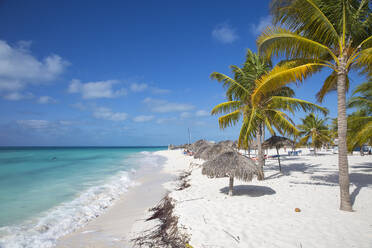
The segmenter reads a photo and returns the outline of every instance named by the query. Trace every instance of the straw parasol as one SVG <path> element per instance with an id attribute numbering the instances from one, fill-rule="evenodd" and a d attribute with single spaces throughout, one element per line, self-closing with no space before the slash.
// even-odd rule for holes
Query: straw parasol
<path id="1" fill-rule="evenodd" d="M 229 196 L 233 195 L 233 182 L 235 178 L 248 182 L 252 180 L 253 176 L 259 174 L 258 168 L 254 162 L 247 158 L 239 154 L 235 151 L 229 151 L 224 153 L 223 153 L 213 159 L 208 161 L 203 164 L 202 174 L 207 175 L 210 177 L 214 178 L 229 177 Z"/>
<path id="2" fill-rule="evenodd" d="M 214 158 L 222 153 L 229 151 L 233 151 L 233 150 L 232 146 L 228 146 L 224 144 L 226 143 L 219 143 L 212 146 L 207 147 L 204 149 L 202 150 L 201 148 L 199 151 L 194 157 L 206 160 L 209 160 Z"/>
<path id="3" fill-rule="evenodd" d="M 232 147 L 234 146 L 234 142 L 230 140 L 223 140 L 225 141 L 221 141 L 217 144 L 219 144 Z"/>
<path id="4" fill-rule="evenodd" d="M 213 146 L 212 144 L 205 144 L 203 145 L 197 149 L 194 155 L 194 158 L 200 158 L 200 154 L 201 154 L 207 149 Z"/>
<path id="5" fill-rule="evenodd" d="M 284 146 L 293 146 L 293 141 L 285 137 L 277 136 L 275 135 L 270 138 L 264 141 L 262 145 L 263 147 L 268 148 L 275 147 L 277 152 L 279 167 L 280 173 L 281 171 L 281 166 L 280 162 L 279 149 Z"/>
<path id="6" fill-rule="evenodd" d="M 206 145 L 211 145 L 211 143 L 205 140 L 199 140 L 195 142 L 194 142 L 190 147 L 191 150 L 196 153 L 200 148 Z"/>

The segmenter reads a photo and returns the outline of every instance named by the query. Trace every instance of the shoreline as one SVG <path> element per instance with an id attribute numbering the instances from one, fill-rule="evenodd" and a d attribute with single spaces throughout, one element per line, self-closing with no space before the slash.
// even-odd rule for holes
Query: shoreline
<path id="1" fill-rule="evenodd" d="M 129 247 L 131 238 L 129 234 L 135 222 L 143 218 L 145 212 L 152 207 L 163 197 L 167 190 L 163 186 L 164 183 L 174 180 L 175 176 L 164 171 L 164 165 L 167 161 L 166 157 L 162 156 L 166 159 L 160 166 L 150 167 L 143 166 L 136 171 L 135 175 L 131 178 L 137 185 L 130 187 L 127 192 L 123 193 L 118 200 L 103 213 L 96 218 L 90 221 L 84 226 L 57 239 L 56 248 L 90 247 Z M 158 151 L 152 153 L 159 156 Z"/>
<path id="2" fill-rule="evenodd" d="M 372 230 L 372 198 L 372 177 L 371 162 L 368 156 L 363 157 L 356 155 L 349 157 L 351 180 L 351 192 L 353 197 L 355 213 L 346 213 L 338 210 L 339 194 L 337 179 L 337 154 L 326 154 L 315 156 L 305 154 L 301 156 L 283 158 L 282 162 L 283 174 L 278 173 L 277 159 L 268 160 L 265 169 L 266 180 L 262 181 L 254 180 L 248 183 L 237 180 L 234 185 L 235 195 L 231 197 L 227 195 L 228 178 L 211 179 L 201 174 L 201 168 L 197 167 L 190 168 L 190 163 L 200 163 L 204 162 L 182 154 L 182 150 L 166 150 L 153 153 L 168 158 L 160 168 L 147 174 L 148 178 L 143 177 L 143 184 L 131 188 L 122 198 L 103 214 L 80 230 L 62 238 L 58 248 L 73 247 L 112 247 L 128 248 L 132 247 L 129 240 L 138 237 L 146 231 L 155 227 L 160 222 L 144 221 L 152 214 L 148 210 L 156 205 L 168 191 L 175 205 L 173 213 L 178 219 L 178 226 L 190 239 L 191 247 L 288 247 L 292 248 L 305 247 L 313 247 L 326 248 L 335 246 L 340 247 L 370 247 L 372 240 L 370 234 Z M 173 180 L 186 171 L 192 171 L 187 182 L 192 186 L 176 191 L 179 181 Z M 300 208 L 301 212 L 295 213 L 294 208 Z"/>

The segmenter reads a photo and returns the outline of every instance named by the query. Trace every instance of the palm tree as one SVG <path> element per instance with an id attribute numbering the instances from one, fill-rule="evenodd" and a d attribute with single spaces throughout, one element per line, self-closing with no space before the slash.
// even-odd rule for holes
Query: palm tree
<path id="1" fill-rule="evenodd" d="M 271 6 L 274 23 L 282 25 L 271 28 L 267 28 L 258 39 L 259 52 L 265 53 L 266 57 L 285 55 L 286 59 L 293 65 L 289 70 L 281 72 L 282 81 L 278 84 L 274 82 L 268 82 L 266 87 L 280 87 L 289 83 L 295 78 L 300 80 L 324 68 L 331 69 L 331 73 L 325 81 L 318 96 L 321 100 L 329 91 L 337 90 L 338 102 L 338 127 L 339 149 L 338 159 L 339 167 L 339 180 L 341 197 L 340 210 L 352 211 L 349 190 L 349 180 L 346 137 L 347 131 L 346 104 L 346 92 L 348 84 L 348 75 L 350 70 L 359 69 L 364 73 L 371 74 L 372 62 L 372 38 L 371 34 L 372 26 L 371 12 L 369 8 L 369 0 L 277 0 L 273 0 Z"/>
<path id="2" fill-rule="evenodd" d="M 325 125 L 326 119 L 321 119 L 317 116 L 316 116 L 312 113 L 311 113 L 305 117 L 300 120 L 302 120 L 302 124 L 297 126 L 300 131 L 300 135 L 303 136 L 300 140 L 300 145 L 307 144 L 311 138 L 311 144 L 314 149 L 314 153 L 316 156 L 316 149 L 321 147 L 324 143 L 330 142 L 331 139 L 329 135 L 329 130 L 326 124 Z"/>
<path id="3" fill-rule="evenodd" d="M 348 134 L 348 148 L 350 152 L 357 146 L 361 147 L 361 154 L 363 154 L 362 146 L 366 143 L 372 144 L 372 81 L 368 81 L 358 86 L 354 92 L 352 97 L 348 100 L 348 108 L 357 108 L 357 111 L 348 116 L 348 127 L 349 125 Z M 357 93 L 360 96 L 356 96 Z"/>
<path id="4" fill-rule="evenodd" d="M 256 102 L 252 102 L 252 95 L 258 88 L 262 79 L 270 77 L 270 72 L 276 72 L 279 66 L 275 66 L 271 71 L 267 71 L 267 62 L 249 50 L 248 51 L 247 59 L 242 69 L 236 66 L 232 66 L 235 80 L 226 75 L 216 72 L 212 73 L 211 78 L 223 82 L 224 86 L 228 88 L 226 93 L 228 101 L 217 105 L 212 110 L 211 114 L 214 115 L 224 113 L 219 119 L 219 125 L 221 129 L 237 124 L 242 116 L 243 118 L 238 143 L 239 147 L 248 147 L 248 144 L 255 138 L 257 139 L 258 153 L 258 161 L 260 172 L 258 178 L 264 179 L 263 167 L 262 134 L 265 126 L 273 136 L 276 134 L 275 130 L 284 135 L 287 133 L 299 133 L 291 119 L 285 112 L 289 112 L 293 113 L 297 110 L 310 111 L 315 111 L 319 110 L 327 114 L 327 110 L 310 102 L 293 98 L 295 92 L 288 87 L 277 88 L 273 91 L 268 92 Z"/>
<path id="5" fill-rule="evenodd" d="M 243 110 L 244 106 L 249 106 L 251 93 L 255 87 L 255 81 L 270 69 L 271 65 L 269 61 L 263 59 L 249 49 L 247 50 L 246 60 L 242 68 L 234 65 L 230 66 L 234 75 L 234 79 L 231 78 L 221 73 L 215 72 L 211 73 L 211 78 L 223 83 L 223 85 L 226 89 L 226 95 L 227 101 L 214 107 L 211 113 L 213 115 L 224 113 L 226 115 L 219 117 L 219 125 L 221 129 L 237 124 L 244 112 Z M 262 143 L 261 136 L 259 135 L 256 137 L 258 145 L 258 163 L 260 168 L 263 168 L 264 159 L 263 158 L 263 153 L 261 143 Z M 248 142 L 244 146 L 241 139 L 244 135 L 241 129 L 238 142 L 238 147 L 249 148 Z M 262 171 L 258 177 L 261 181 L 264 177 Z M 262 133 L 262 128 L 260 133 Z"/>

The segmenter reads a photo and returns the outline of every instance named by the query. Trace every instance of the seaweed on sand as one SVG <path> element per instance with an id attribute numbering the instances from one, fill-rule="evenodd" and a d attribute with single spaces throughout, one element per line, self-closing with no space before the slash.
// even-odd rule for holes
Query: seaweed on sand
<path id="1" fill-rule="evenodd" d="M 178 191 L 182 190 L 191 186 L 189 183 L 189 179 L 188 178 L 191 174 L 191 172 L 185 172 L 181 174 L 178 179 L 179 179 L 180 183 L 178 188 L 177 189 Z"/>
<path id="2" fill-rule="evenodd" d="M 148 230 L 144 231 L 142 235 L 138 237 L 131 240 L 135 247 L 142 247 L 157 248 L 161 247 L 166 248 L 185 248 L 189 241 L 189 237 L 187 235 L 180 231 L 177 225 L 178 223 L 178 217 L 173 214 L 174 206 L 173 200 L 167 195 L 153 208 L 149 210 L 154 213 L 145 221 L 155 220 L 156 218 L 160 223 L 153 228 Z"/>

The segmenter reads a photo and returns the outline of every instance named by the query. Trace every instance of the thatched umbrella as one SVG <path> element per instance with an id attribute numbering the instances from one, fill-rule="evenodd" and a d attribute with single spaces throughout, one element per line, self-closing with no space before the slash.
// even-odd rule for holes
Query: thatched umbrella
<path id="1" fill-rule="evenodd" d="M 213 146 L 212 144 L 204 144 L 204 145 L 195 150 L 194 158 L 200 158 L 200 155 L 207 149 Z"/>
<path id="2" fill-rule="evenodd" d="M 190 149 L 196 153 L 197 152 L 199 151 L 197 150 L 204 146 L 207 145 L 211 145 L 211 143 L 205 140 L 199 140 L 195 142 L 190 146 Z"/>
<path id="3" fill-rule="evenodd" d="M 255 163 L 249 159 L 239 154 L 235 151 L 230 151 L 221 154 L 215 158 L 204 163 L 203 165 L 202 174 L 207 175 L 210 177 L 215 178 L 229 177 L 229 196 L 233 195 L 233 187 L 234 177 L 239 179 L 247 182 L 251 181 L 254 175 L 258 176 L 259 170 Z"/>
<path id="4" fill-rule="evenodd" d="M 230 140 L 223 140 L 225 141 L 221 141 L 216 144 L 226 145 L 224 146 L 229 146 L 233 147 L 234 146 L 234 142 Z"/>
<path id="5" fill-rule="evenodd" d="M 293 146 L 293 141 L 287 138 L 275 135 L 268 139 L 263 142 L 262 146 L 268 148 L 275 147 L 277 152 L 279 167 L 280 173 L 281 171 L 281 167 L 280 160 L 279 149 L 284 146 Z"/>
<path id="6" fill-rule="evenodd" d="M 230 146 L 225 145 L 225 143 L 219 143 L 212 146 L 207 147 L 203 150 L 201 152 L 201 148 L 199 151 L 194 157 L 206 160 L 208 160 L 212 159 L 216 157 L 222 153 L 229 151 L 233 151 L 234 149 Z"/>

